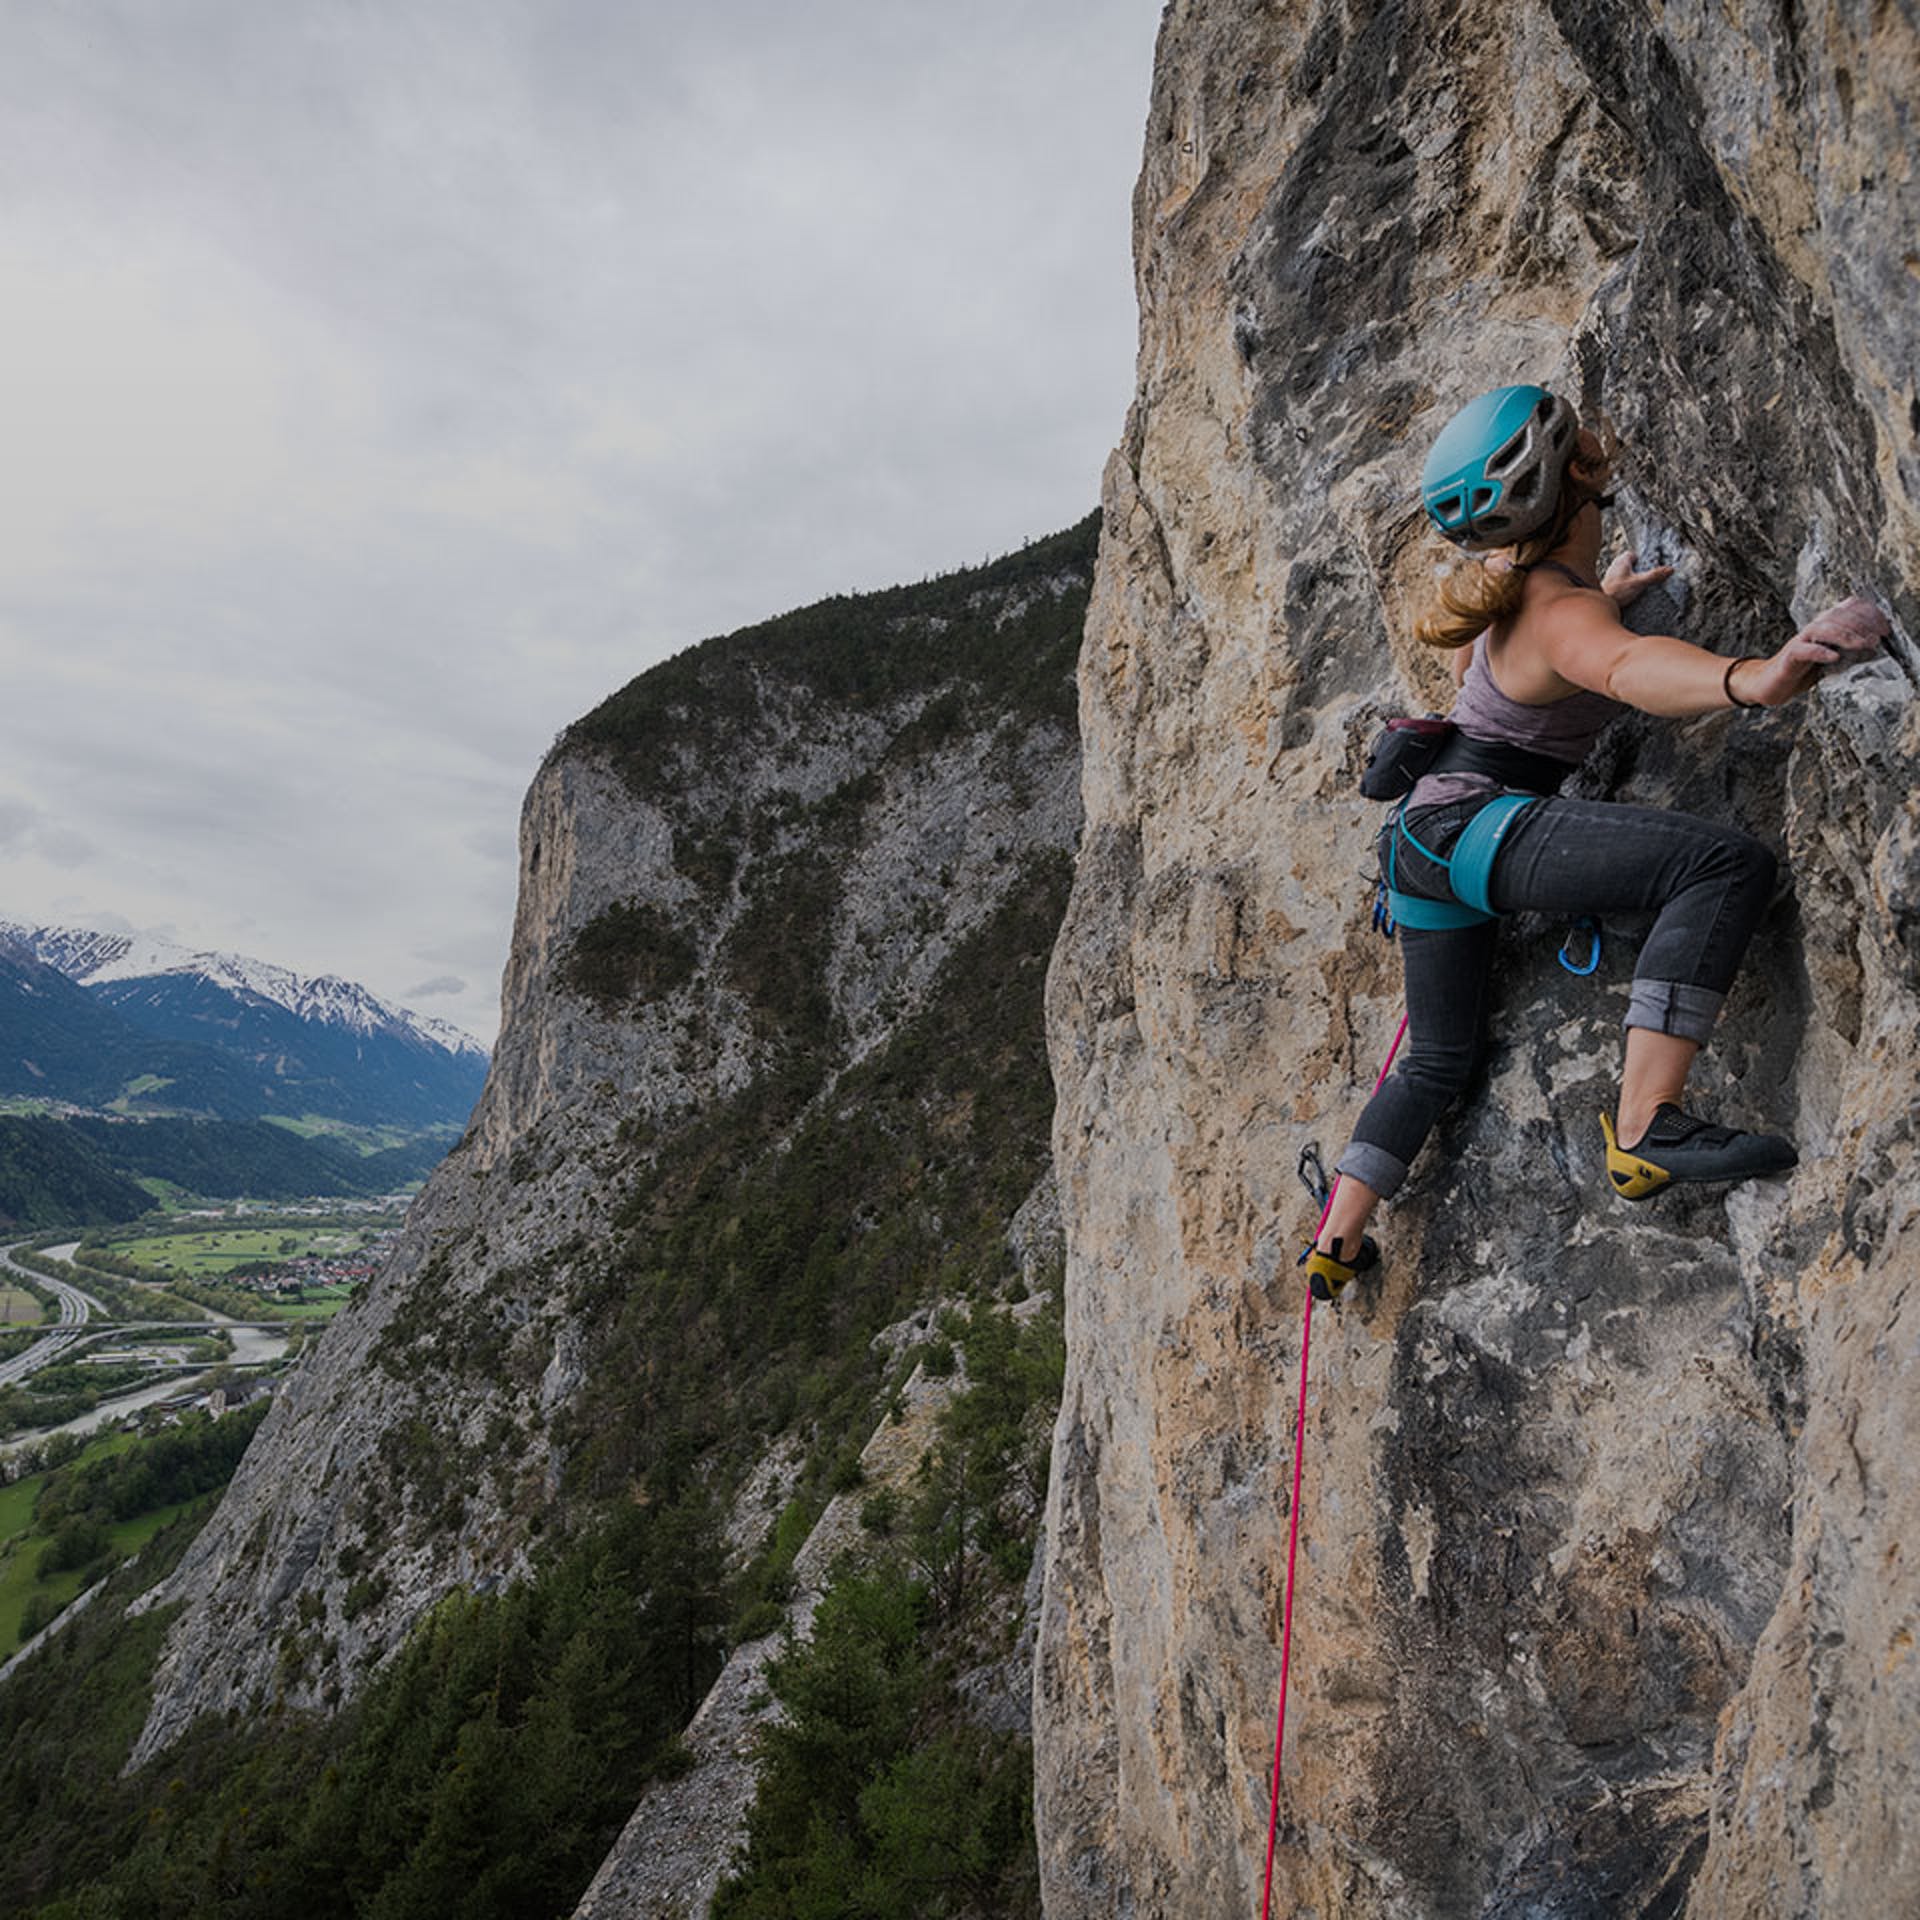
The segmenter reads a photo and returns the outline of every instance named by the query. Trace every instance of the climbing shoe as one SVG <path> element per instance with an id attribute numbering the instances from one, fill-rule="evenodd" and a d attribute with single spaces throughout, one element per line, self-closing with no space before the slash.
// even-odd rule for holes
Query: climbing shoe
<path id="1" fill-rule="evenodd" d="M 1350 1263 L 1340 1259 L 1343 1243 L 1337 1239 L 1331 1252 L 1318 1251 L 1310 1241 L 1297 1263 L 1307 1268 L 1310 1293 L 1315 1299 L 1336 1304 L 1345 1287 L 1359 1274 L 1377 1265 L 1379 1257 L 1377 1246 L 1370 1237 L 1363 1236 L 1354 1260 Z"/>
<path id="2" fill-rule="evenodd" d="M 1617 1194 L 1628 1200 L 1640 1200 L 1670 1184 L 1732 1181 L 1787 1171 L 1798 1164 L 1797 1151 L 1785 1138 L 1727 1129 L 1690 1116 L 1673 1103 L 1663 1103 L 1638 1144 L 1624 1148 L 1618 1141 L 1611 1116 L 1601 1113 L 1609 1180 Z"/>

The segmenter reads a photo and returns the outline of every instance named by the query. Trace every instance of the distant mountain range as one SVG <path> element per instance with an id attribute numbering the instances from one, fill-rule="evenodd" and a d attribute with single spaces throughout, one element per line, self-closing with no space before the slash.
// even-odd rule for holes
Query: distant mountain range
<path id="1" fill-rule="evenodd" d="M 442 1021 L 424 1018 L 337 976 L 308 977 L 245 956 L 188 950 L 153 938 L 0 922 L 0 1093 L 131 1114 L 194 1114 L 233 1120 L 308 1115 L 365 1125 L 415 1128 L 463 1124 L 484 1082 L 489 1055 L 479 1042 Z"/>

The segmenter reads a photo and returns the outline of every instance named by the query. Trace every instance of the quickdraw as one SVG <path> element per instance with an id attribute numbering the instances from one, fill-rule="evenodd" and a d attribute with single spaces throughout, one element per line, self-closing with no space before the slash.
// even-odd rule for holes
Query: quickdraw
<path id="1" fill-rule="evenodd" d="M 1300 1151 L 1296 1167 L 1296 1174 L 1315 1205 L 1325 1208 L 1330 1202 L 1330 1183 L 1316 1143 L 1310 1143 Z"/>

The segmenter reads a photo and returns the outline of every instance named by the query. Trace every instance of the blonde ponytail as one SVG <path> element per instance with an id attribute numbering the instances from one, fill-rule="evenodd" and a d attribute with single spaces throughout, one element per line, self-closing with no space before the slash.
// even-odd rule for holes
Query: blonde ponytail
<path id="1" fill-rule="evenodd" d="M 1521 604 L 1528 569 L 1555 551 L 1564 541 L 1575 516 L 1593 495 L 1570 479 L 1565 482 L 1554 515 L 1542 531 L 1512 548 L 1507 564 L 1497 570 L 1472 559 L 1440 576 L 1436 599 L 1415 622 L 1414 637 L 1423 644 L 1449 650 L 1468 644 L 1489 626 L 1513 617 Z"/>
<path id="2" fill-rule="evenodd" d="M 1414 628 L 1416 639 L 1423 644 L 1450 650 L 1469 643 L 1490 625 L 1511 617 L 1519 609 L 1526 577 L 1517 564 L 1498 571 L 1472 561 L 1441 576 L 1437 600 L 1421 615 Z"/>

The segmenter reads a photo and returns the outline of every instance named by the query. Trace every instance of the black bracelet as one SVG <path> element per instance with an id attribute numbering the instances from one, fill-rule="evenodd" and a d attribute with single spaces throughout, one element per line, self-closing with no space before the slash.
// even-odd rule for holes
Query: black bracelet
<path id="1" fill-rule="evenodd" d="M 1747 656 L 1740 656 L 1729 660 L 1723 678 L 1723 690 L 1730 705 L 1734 707 L 1750 709 L 1759 707 L 1762 703 L 1755 701 L 1747 701 L 1740 699 L 1733 689 L 1732 676 L 1736 667 L 1746 661 Z"/>

